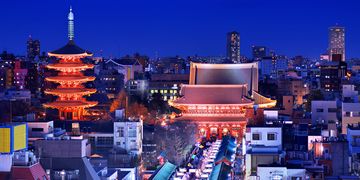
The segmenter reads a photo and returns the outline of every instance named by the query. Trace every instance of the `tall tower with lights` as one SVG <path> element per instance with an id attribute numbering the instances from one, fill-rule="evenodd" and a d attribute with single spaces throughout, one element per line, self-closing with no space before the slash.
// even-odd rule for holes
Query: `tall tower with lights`
<path id="1" fill-rule="evenodd" d="M 85 76 L 82 71 L 89 69 L 93 69 L 95 65 L 83 63 L 82 58 L 92 56 L 92 54 L 76 45 L 74 41 L 74 15 L 70 6 L 70 11 L 68 15 L 68 35 L 69 41 L 65 46 L 57 50 L 48 53 L 48 55 L 59 59 L 57 63 L 48 65 L 47 68 L 55 70 L 59 72 L 56 76 L 46 78 L 45 80 L 59 84 L 56 89 L 48 89 L 44 92 L 58 97 L 56 101 L 44 104 L 44 108 L 50 108 L 57 109 L 59 113 L 59 120 L 86 120 L 86 115 L 87 113 L 86 108 L 92 107 L 97 105 L 97 102 L 93 101 L 87 101 L 84 97 L 92 94 L 96 92 L 96 89 L 85 88 L 84 83 L 95 80 L 95 77 Z"/>
<path id="2" fill-rule="evenodd" d="M 345 61 L 345 29 L 346 28 L 335 25 L 337 26 L 330 27 L 329 30 L 329 45 L 328 49 L 329 55 L 331 61 Z"/>
<path id="3" fill-rule="evenodd" d="M 240 63 L 240 34 L 237 32 L 234 31 L 232 32 L 227 33 L 227 58 L 234 63 Z"/>

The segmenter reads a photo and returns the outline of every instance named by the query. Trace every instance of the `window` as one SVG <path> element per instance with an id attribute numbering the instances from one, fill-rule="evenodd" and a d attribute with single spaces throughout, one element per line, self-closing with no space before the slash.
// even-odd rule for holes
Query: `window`
<path id="1" fill-rule="evenodd" d="M 350 112 L 346 112 L 345 115 L 346 117 L 350 117 L 351 113 Z"/>
<path id="2" fill-rule="evenodd" d="M 113 142 L 113 137 L 98 137 L 97 140 L 97 144 L 100 145 L 111 145 Z"/>
<path id="3" fill-rule="evenodd" d="M 268 133 L 267 136 L 267 140 L 276 140 L 276 136 L 275 133 Z"/>
<path id="4" fill-rule="evenodd" d="M 137 133 L 136 135 L 136 129 L 130 129 L 129 127 L 128 133 L 128 137 L 136 137 Z"/>
<path id="5" fill-rule="evenodd" d="M 324 109 L 316 109 L 316 112 L 324 112 Z"/>
<path id="6" fill-rule="evenodd" d="M 119 127 L 118 129 L 119 137 L 124 137 L 124 127 Z"/>
<path id="7" fill-rule="evenodd" d="M 328 108 L 328 112 L 333 112 L 331 113 L 337 112 L 337 109 L 335 108 Z"/>
<path id="8" fill-rule="evenodd" d="M 260 134 L 258 133 L 253 133 L 252 136 L 252 140 L 260 140 Z"/>
<path id="9" fill-rule="evenodd" d="M 43 128 L 32 128 L 32 131 L 35 132 L 43 132 Z"/>

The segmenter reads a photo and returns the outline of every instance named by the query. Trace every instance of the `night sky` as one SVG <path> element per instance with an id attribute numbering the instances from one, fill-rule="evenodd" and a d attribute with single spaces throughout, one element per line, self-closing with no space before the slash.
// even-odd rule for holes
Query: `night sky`
<path id="1" fill-rule="evenodd" d="M 78 45 L 93 52 L 98 56 L 101 49 L 104 56 L 121 56 L 137 52 L 154 57 L 157 51 L 159 56 L 189 55 L 214 56 L 225 55 L 226 32 L 235 30 L 241 33 L 241 55 L 251 56 L 251 45 L 265 45 L 279 53 L 290 56 L 299 55 L 316 58 L 327 49 L 328 27 L 338 23 L 346 28 L 346 39 L 347 57 L 360 57 L 360 0 L 354 0 L 200 0 L 83 0 L 72 1 L 58 0 L 2 0 L 1 4 L 0 13 L 1 26 L 0 31 L 0 51 L 5 50 L 20 55 L 25 55 L 27 38 L 31 34 L 33 38 L 41 40 L 41 51 L 48 51 L 56 49 L 65 44 L 67 40 L 67 15 L 70 4 L 72 4 L 75 17 L 75 40 Z"/>

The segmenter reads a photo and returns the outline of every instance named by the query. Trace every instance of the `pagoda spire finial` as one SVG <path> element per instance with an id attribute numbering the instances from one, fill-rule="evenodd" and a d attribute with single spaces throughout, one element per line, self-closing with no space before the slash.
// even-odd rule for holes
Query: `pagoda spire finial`
<path id="1" fill-rule="evenodd" d="M 74 15 L 72 11 L 72 7 L 70 5 L 70 8 L 68 16 L 68 37 L 70 41 L 74 39 Z"/>

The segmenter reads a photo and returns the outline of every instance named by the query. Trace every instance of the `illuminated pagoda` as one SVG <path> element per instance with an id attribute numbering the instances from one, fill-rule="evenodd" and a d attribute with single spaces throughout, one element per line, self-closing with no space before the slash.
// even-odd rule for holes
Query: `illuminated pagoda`
<path id="1" fill-rule="evenodd" d="M 189 84 L 182 85 L 180 93 L 182 97 L 169 102 L 170 105 L 182 111 L 182 115 L 175 120 L 184 120 L 194 122 L 198 125 L 199 135 L 203 137 L 209 138 L 213 136 L 220 138 L 224 135 L 230 134 L 237 137 L 241 138 L 244 133 L 245 127 L 249 119 L 253 118 L 252 114 L 254 109 L 263 108 L 270 108 L 276 106 L 276 101 L 258 94 L 258 62 L 253 63 L 231 64 L 213 64 L 191 63 L 190 68 L 190 77 Z"/>
<path id="2" fill-rule="evenodd" d="M 44 108 L 49 108 L 58 109 L 59 113 L 59 118 L 62 120 L 84 120 L 84 115 L 86 115 L 86 109 L 97 105 L 97 102 L 92 101 L 88 101 L 83 97 L 92 94 L 96 92 L 96 89 L 85 88 L 84 83 L 95 80 L 95 77 L 85 76 L 82 71 L 89 69 L 93 69 L 95 65 L 89 64 L 85 64 L 81 59 L 92 55 L 93 54 L 77 46 L 74 41 L 74 15 L 70 6 L 70 11 L 68 15 L 68 34 L 69 42 L 63 47 L 57 50 L 48 53 L 48 55 L 59 59 L 58 63 L 47 65 L 47 68 L 59 71 L 58 76 L 48 77 L 44 80 L 59 84 L 56 89 L 50 89 L 45 91 L 46 94 L 50 94 L 58 97 L 56 101 L 44 104 Z"/>

